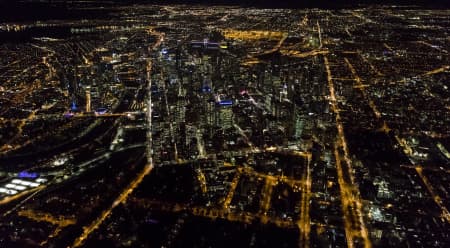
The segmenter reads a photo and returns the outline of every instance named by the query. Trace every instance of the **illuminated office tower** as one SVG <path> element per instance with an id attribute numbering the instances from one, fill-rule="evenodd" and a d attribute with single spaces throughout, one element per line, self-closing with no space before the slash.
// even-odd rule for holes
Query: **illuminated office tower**
<path id="1" fill-rule="evenodd" d="M 218 116 L 219 114 L 218 126 L 222 127 L 224 129 L 228 129 L 233 127 L 233 112 L 231 107 L 222 107 L 219 109 Z"/>
<path id="2" fill-rule="evenodd" d="M 174 113 L 175 121 L 177 124 L 186 122 L 185 121 L 185 112 L 186 114 L 185 99 L 180 97 L 179 97 L 176 102 L 175 109 Z"/>
<path id="3" fill-rule="evenodd" d="M 288 93 L 287 88 L 288 88 L 286 83 L 285 83 L 279 93 L 280 94 L 279 99 L 280 103 L 281 102 L 288 99 Z"/>
<path id="4" fill-rule="evenodd" d="M 293 120 L 294 121 L 293 126 L 294 130 L 294 137 L 295 139 L 299 139 L 301 137 L 305 122 L 305 121 L 300 111 L 297 107 L 294 107 Z"/>
<path id="5" fill-rule="evenodd" d="M 232 100 L 223 100 L 219 102 L 217 106 L 218 108 L 216 112 L 216 126 L 220 127 L 223 129 L 228 129 L 233 127 L 233 112 L 232 107 L 233 103 Z"/>
<path id="6" fill-rule="evenodd" d="M 91 100 L 90 87 L 88 87 L 90 86 L 86 87 L 86 92 L 85 90 L 86 96 L 86 107 L 85 111 L 87 112 L 91 112 Z"/>
<path id="7" fill-rule="evenodd" d="M 213 126 L 214 124 L 214 108 L 215 104 L 214 101 L 207 101 L 206 104 L 206 114 L 205 112 L 206 121 L 205 123 L 209 126 Z"/>

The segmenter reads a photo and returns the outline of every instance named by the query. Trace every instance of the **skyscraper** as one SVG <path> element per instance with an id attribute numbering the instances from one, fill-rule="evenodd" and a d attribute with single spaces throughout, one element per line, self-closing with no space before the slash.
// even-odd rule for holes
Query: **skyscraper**
<path id="1" fill-rule="evenodd" d="M 216 113 L 216 126 L 220 127 L 223 129 L 228 129 L 233 127 L 233 113 L 232 106 L 230 105 L 220 105 L 219 103 Z"/>
<path id="2" fill-rule="evenodd" d="M 91 100 L 90 87 L 88 87 L 90 86 L 86 87 L 86 92 L 85 90 L 86 98 L 86 106 L 85 111 L 87 112 L 91 112 Z"/>

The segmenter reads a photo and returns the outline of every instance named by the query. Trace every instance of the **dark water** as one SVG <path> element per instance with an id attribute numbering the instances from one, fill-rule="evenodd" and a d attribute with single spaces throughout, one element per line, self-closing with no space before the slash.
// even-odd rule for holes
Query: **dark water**
<path id="1" fill-rule="evenodd" d="M 88 7 L 95 7 L 97 6 L 89 6 L 86 4 L 78 6 L 64 2 L 56 3 L 42 2 L 44 3 L 34 2 L 22 3 L 17 0 L 0 0 L 0 22 L 29 22 L 41 20 L 41 21 L 50 20 L 66 20 L 89 19 L 98 19 L 107 18 L 112 11 L 111 9 L 97 7 L 97 8 L 85 8 Z"/>
<path id="2" fill-rule="evenodd" d="M 0 43 L 9 43 L 11 42 L 18 43 L 31 41 L 34 38 L 42 37 L 46 37 L 58 39 L 63 39 L 67 38 L 71 36 L 70 27 L 66 27 L 62 26 L 63 27 L 34 27 L 19 31 L 0 31 Z"/>
<path id="3" fill-rule="evenodd" d="M 117 11 L 112 8 L 105 8 L 101 7 L 93 8 L 87 8 L 88 6 L 80 6 L 78 7 L 66 4 L 24 3 L 15 3 L 15 1 L 10 1 L 0 0 L 0 25 L 2 22 L 10 24 L 27 24 L 34 23 L 38 21 L 47 21 L 51 20 L 55 23 L 72 20 L 102 20 L 107 20 L 112 17 L 109 15 Z M 45 37 L 60 39 L 65 39 L 72 35 L 70 31 L 71 27 L 61 25 L 56 27 L 34 27 L 19 31 L 9 31 L 0 30 L 0 43 L 5 43 L 12 42 L 17 43 L 30 41 L 32 38 Z"/>

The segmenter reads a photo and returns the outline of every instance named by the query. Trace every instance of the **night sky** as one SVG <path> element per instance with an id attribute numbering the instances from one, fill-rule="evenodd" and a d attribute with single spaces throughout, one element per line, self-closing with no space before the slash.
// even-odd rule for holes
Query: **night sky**
<path id="1" fill-rule="evenodd" d="M 444 0 L 304 0 L 306 1 L 298 0 L 285 0 L 281 1 L 261 0 L 0 0 L 0 4 L 4 6 L 33 5 L 37 5 L 37 4 L 46 6 L 53 5 L 69 5 L 76 4 L 80 2 L 84 3 L 89 2 L 106 5 L 113 4 L 128 4 L 143 3 L 174 4 L 200 4 L 223 5 L 235 5 L 258 6 L 287 7 L 336 7 L 340 6 L 345 7 L 349 7 L 364 4 L 383 4 L 406 5 L 420 5 L 442 7 L 448 7 L 448 1 Z"/>
<path id="2" fill-rule="evenodd" d="M 358 0 L 354 1 L 350 0 L 335 0 L 331 1 L 323 0 L 307 0 L 309 1 L 293 0 L 274 1 L 266 0 L 82 0 L 0 0 L 0 21 L 27 21 L 57 19 L 70 19 L 98 17 L 105 13 L 101 10 L 80 10 L 77 8 L 87 6 L 91 7 L 102 6 L 110 6 L 136 4 L 194 4 L 217 5 L 238 5 L 246 7 L 277 8 L 353 8 L 368 5 L 376 5 L 380 4 L 387 5 L 414 5 L 419 7 L 432 8 L 443 8 L 447 9 L 450 5 L 450 1 L 444 0 Z"/>

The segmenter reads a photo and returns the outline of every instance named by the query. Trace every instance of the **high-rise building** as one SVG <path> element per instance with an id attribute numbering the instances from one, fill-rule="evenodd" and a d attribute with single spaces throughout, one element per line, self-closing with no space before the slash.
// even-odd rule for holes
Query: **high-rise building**
<path id="1" fill-rule="evenodd" d="M 88 87 L 90 86 L 86 87 L 86 92 L 85 90 L 86 96 L 86 106 L 85 111 L 87 112 L 91 112 L 91 100 L 90 87 Z"/>
<path id="2" fill-rule="evenodd" d="M 304 118 L 302 118 L 302 114 L 300 112 L 298 107 L 294 107 L 294 115 L 293 122 L 294 120 L 293 130 L 293 134 L 295 139 L 299 139 L 301 137 L 305 122 Z"/>
<path id="3" fill-rule="evenodd" d="M 223 129 L 233 128 L 233 118 L 232 101 L 230 100 L 220 101 L 217 107 L 218 108 L 216 112 L 216 126 L 220 127 Z"/>
<path id="4" fill-rule="evenodd" d="M 214 124 L 214 118 L 215 102 L 210 100 L 209 100 L 207 101 L 206 102 L 206 111 L 205 116 L 206 124 L 209 126 L 213 126 Z"/>
<path id="5" fill-rule="evenodd" d="M 286 83 L 284 83 L 282 88 L 281 89 L 279 95 L 280 93 L 279 101 L 281 102 L 288 99 L 288 87 Z"/>

